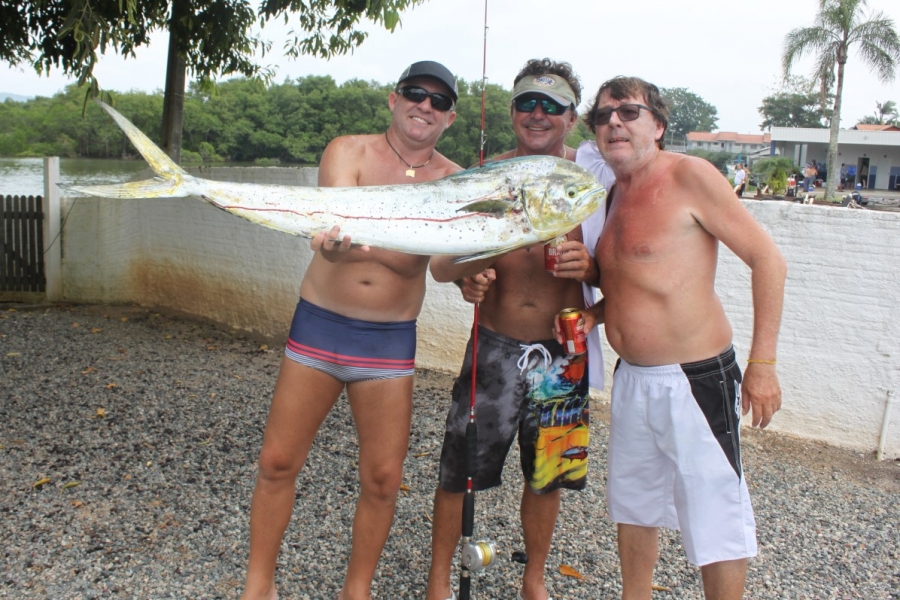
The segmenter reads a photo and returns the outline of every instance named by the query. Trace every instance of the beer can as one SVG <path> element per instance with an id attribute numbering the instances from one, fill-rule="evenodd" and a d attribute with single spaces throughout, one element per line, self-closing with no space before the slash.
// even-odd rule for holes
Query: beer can
<path id="1" fill-rule="evenodd" d="M 584 327 L 584 320 L 580 310 L 572 308 L 563 309 L 559 314 L 560 324 L 566 351 L 569 355 L 579 355 L 585 353 L 587 349 L 586 338 Z"/>
<path id="2" fill-rule="evenodd" d="M 566 241 L 566 236 L 564 235 L 555 238 L 546 243 L 544 246 L 545 270 L 552 272 L 554 271 L 559 261 L 559 245 Z"/>

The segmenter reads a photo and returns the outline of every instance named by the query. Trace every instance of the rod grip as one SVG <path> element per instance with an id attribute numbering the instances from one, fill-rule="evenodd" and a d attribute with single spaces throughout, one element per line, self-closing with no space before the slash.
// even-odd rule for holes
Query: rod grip
<path id="1" fill-rule="evenodd" d="M 465 438 L 465 472 L 467 477 L 474 478 L 477 465 L 477 426 L 474 420 L 470 419 L 466 427 Z"/>
<path id="2" fill-rule="evenodd" d="M 458 600 L 470 600 L 470 594 L 471 578 L 467 569 L 463 569 L 460 575 Z"/>
<path id="3" fill-rule="evenodd" d="M 470 538 L 473 536 L 474 528 L 474 511 L 475 503 L 474 492 L 469 491 L 465 495 L 463 504 L 462 521 L 462 536 L 466 538 Z"/>

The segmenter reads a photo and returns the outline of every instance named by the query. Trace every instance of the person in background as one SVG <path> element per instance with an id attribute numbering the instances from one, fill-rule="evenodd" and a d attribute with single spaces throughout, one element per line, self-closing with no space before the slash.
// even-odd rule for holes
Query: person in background
<path id="1" fill-rule="evenodd" d="M 742 197 L 746 184 L 746 172 L 744 169 L 743 165 L 739 163 L 735 169 L 734 184 L 734 190 L 738 198 Z"/>

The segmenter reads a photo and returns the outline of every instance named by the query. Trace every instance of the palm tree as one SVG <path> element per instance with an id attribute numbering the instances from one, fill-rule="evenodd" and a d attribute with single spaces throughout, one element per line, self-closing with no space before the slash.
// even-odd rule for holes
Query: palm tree
<path id="1" fill-rule="evenodd" d="M 866 0 L 819 0 L 820 7 L 813 26 L 795 29 L 787 33 L 782 61 L 783 75 L 787 79 L 795 62 L 807 52 L 814 53 L 816 61 L 813 77 L 820 84 L 823 94 L 831 87 L 831 81 L 835 84 L 833 116 L 831 121 L 827 167 L 828 176 L 825 195 L 826 199 L 832 199 L 835 194 L 838 166 L 838 138 L 845 67 L 851 46 L 856 46 L 860 57 L 877 75 L 882 81 L 887 82 L 894 80 L 897 64 L 900 60 L 900 41 L 892 19 L 886 17 L 880 12 L 864 15 Z"/>
<path id="2" fill-rule="evenodd" d="M 878 121 L 878 124 L 885 124 L 889 123 L 898 116 L 897 106 L 895 102 L 891 100 L 889 100 L 882 103 L 876 101 L 876 117 Z"/>

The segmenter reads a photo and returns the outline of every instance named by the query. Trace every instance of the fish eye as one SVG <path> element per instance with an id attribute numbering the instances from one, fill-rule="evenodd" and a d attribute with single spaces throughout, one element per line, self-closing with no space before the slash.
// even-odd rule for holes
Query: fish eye
<path id="1" fill-rule="evenodd" d="M 566 192 L 568 197 L 573 199 L 576 195 L 576 191 L 574 187 L 569 187 Z"/>

